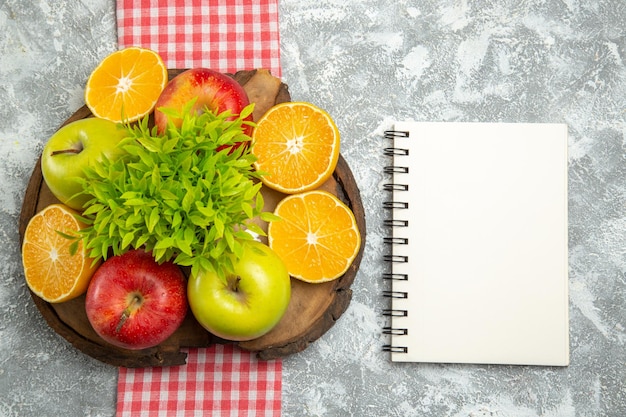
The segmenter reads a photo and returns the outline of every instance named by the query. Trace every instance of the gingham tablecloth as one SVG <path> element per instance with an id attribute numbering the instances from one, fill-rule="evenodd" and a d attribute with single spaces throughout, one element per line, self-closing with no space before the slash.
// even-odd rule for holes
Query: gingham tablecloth
<path id="1" fill-rule="evenodd" d="M 279 29 L 278 20 L 278 0 L 117 0 L 118 47 L 141 46 L 158 51 L 168 68 L 185 68 L 206 67 L 222 72 L 233 73 L 239 70 L 248 70 L 262 68 L 270 70 L 273 75 L 281 78 Z"/>
<path id="2" fill-rule="evenodd" d="M 228 73 L 259 68 L 269 69 L 277 78 L 281 76 L 277 0 L 117 0 L 118 41 L 120 49 L 129 46 L 139 46 L 149 48 L 159 53 L 169 68 L 191 68 L 204 67 Z M 117 417 L 258 416 L 278 417 L 281 413 L 282 361 L 259 361 L 254 355 L 230 345 L 217 345 L 208 348 L 188 349 L 187 364 L 182 366 L 155 368 L 119 368 L 117 411 Z"/>
<path id="3" fill-rule="evenodd" d="M 281 416 L 282 364 L 281 360 L 261 361 L 231 345 L 216 345 L 209 348 L 187 349 L 188 357 L 186 365 L 157 368 L 120 368 L 119 372 L 117 412 L 118 417 L 130 417 L 225 416 L 233 417 L 254 416 Z"/>

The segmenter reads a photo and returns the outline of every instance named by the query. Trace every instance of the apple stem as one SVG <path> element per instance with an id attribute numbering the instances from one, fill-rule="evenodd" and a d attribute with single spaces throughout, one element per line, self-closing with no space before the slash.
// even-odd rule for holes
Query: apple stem
<path id="1" fill-rule="evenodd" d="M 134 295 L 132 300 L 122 313 L 122 314 L 114 332 L 119 333 L 122 327 L 131 314 L 136 308 L 136 306 L 140 304 L 142 300 L 139 295 Z"/>
<path id="2" fill-rule="evenodd" d="M 118 323 L 116 327 L 115 332 L 118 333 L 120 332 L 123 325 L 128 318 L 130 316 L 127 308 L 122 314 Z"/>
<path id="3" fill-rule="evenodd" d="M 231 287 L 232 291 L 237 292 L 239 292 L 239 282 L 241 281 L 241 277 L 240 276 L 236 276 L 234 280 L 231 281 Z"/>
<path id="4" fill-rule="evenodd" d="M 51 156 L 54 156 L 62 154 L 78 154 L 83 150 L 81 149 L 70 148 L 70 149 L 59 150 L 51 152 Z"/>

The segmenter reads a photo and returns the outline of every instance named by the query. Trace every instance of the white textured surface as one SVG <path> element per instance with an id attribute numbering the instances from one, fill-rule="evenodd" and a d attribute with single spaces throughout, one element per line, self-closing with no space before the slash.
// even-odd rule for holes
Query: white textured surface
<path id="1" fill-rule="evenodd" d="M 435 1 L 333 0 L 310 1 L 280 0 L 283 76 L 295 100 L 307 100 L 326 108 L 336 120 L 343 136 L 342 152 L 352 168 L 366 208 L 368 230 L 365 252 L 349 309 L 326 335 L 301 353 L 284 360 L 284 416 L 626 416 L 626 142 L 626 3 L 622 0 Z M 379 313 L 387 305 L 382 296 L 383 215 L 382 133 L 396 118 L 434 121 L 565 122 L 569 127 L 569 217 L 571 364 L 568 368 L 403 364 L 392 364 L 380 348 L 387 340 L 379 331 L 385 323 Z M 116 369 L 86 357 L 49 329 L 35 308 L 23 282 L 18 241 L 17 222 L 26 184 L 43 143 L 69 115 L 82 105 L 82 90 L 87 76 L 102 57 L 116 49 L 114 1 L 97 0 L 24 1 L 0 0 L 0 178 L 0 233 L 3 243 L 0 259 L 0 416 L 112 416 L 115 408 Z"/>

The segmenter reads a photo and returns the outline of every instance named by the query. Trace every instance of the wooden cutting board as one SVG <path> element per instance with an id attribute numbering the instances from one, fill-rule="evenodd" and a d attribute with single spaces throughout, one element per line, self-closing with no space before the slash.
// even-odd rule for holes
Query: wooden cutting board
<path id="1" fill-rule="evenodd" d="M 359 191 L 349 167 L 341 155 L 337 167 L 333 175 L 321 188 L 333 193 L 351 208 L 355 215 L 362 237 L 361 249 L 348 271 L 337 280 L 320 284 L 308 284 L 292 278 L 292 297 L 285 315 L 276 327 L 267 334 L 255 340 L 243 342 L 232 342 L 218 338 L 201 327 L 190 312 L 181 326 L 171 337 L 157 347 L 136 351 L 117 348 L 102 340 L 95 332 L 88 321 L 84 307 L 85 295 L 67 302 L 55 304 L 48 303 L 31 293 L 32 299 L 50 327 L 82 352 L 101 361 L 115 366 L 138 367 L 181 365 L 185 363 L 186 355 L 180 348 L 209 346 L 218 343 L 235 343 L 244 350 L 255 352 L 260 359 L 269 360 L 300 352 L 330 329 L 348 307 L 352 294 L 351 287 L 360 264 L 365 244 L 365 217 Z M 238 72 L 232 76 L 242 85 L 256 105 L 254 117 L 256 121 L 268 109 L 275 104 L 291 100 L 287 85 L 262 70 Z M 19 221 L 20 240 L 22 241 L 25 229 L 32 216 L 48 205 L 58 201 L 52 194 L 43 180 L 39 160 L 32 173 L 25 195 Z M 285 196 L 277 192 L 264 188 L 265 210 L 270 211 Z M 63 124 L 92 116 L 87 107 L 83 106 Z M 170 70 L 170 79 L 183 70 Z"/>

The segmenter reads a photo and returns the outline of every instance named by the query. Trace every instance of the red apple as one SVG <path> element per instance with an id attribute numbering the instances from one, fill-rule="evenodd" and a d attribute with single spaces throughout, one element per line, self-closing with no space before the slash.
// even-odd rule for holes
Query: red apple
<path id="1" fill-rule="evenodd" d="M 159 133 L 165 132 L 168 122 L 168 118 L 159 108 L 171 108 L 181 111 L 184 105 L 197 97 L 193 110 L 200 111 L 206 107 L 215 112 L 221 113 L 229 109 L 236 118 L 249 103 L 249 99 L 243 87 L 228 75 L 206 68 L 195 68 L 184 71 L 169 81 L 156 103 L 154 112 L 155 124 Z M 253 128 L 244 124 L 244 133 L 250 136 Z M 178 127 L 182 124 L 180 119 L 173 119 L 173 123 Z M 252 114 L 244 120 L 252 121 Z"/>
<path id="2" fill-rule="evenodd" d="M 172 335 L 182 322 L 187 312 L 186 280 L 179 267 L 169 262 L 158 264 L 150 254 L 142 250 L 132 250 L 120 255 L 109 258 L 98 268 L 91 280 L 86 295 L 86 310 L 88 319 L 97 334 L 110 344 L 121 348 L 137 350 L 156 346 Z"/>

